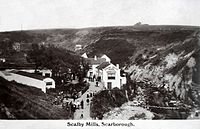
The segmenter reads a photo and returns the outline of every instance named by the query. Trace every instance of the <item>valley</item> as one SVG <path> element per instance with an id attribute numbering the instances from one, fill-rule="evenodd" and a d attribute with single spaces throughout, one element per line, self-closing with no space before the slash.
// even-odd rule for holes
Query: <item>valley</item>
<path id="1" fill-rule="evenodd" d="M 119 68 L 121 72 L 126 74 L 127 83 L 120 88 L 112 89 L 102 89 L 92 97 L 90 99 L 91 101 L 88 107 L 89 112 L 88 117 L 84 119 L 156 119 L 198 119 L 200 107 L 200 82 L 199 75 L 200 32 L 199 27 L 195 26 L 141 25 L 136 25 L 132 26 L 121 26 L 88 28 L 76 29 L 58 29 L 36 30 L 28 30 L 9 32 L 0 32 L 0 46 L 1 70 L 10 69 L 21 69 L 25 67 L 36 69 L 42 69 L 46 68 L 52 70 L 52 77 L 56 83 L 56 89 L 49 93 L 49 95 L 58 94 L 57 92 L 61 92 L 67 99 L 71 99 L 75 96 L 76 102 L 82 97 L 77 95 L 79 91 L 85 91 L 81 94 L 85 96 L 85 92 L 92 87 L 94 88 L 96 82 L 103 86 L 103 82 L 96 80 L 94 82 L 88 81 L 87 73 L 90 68 L 81 56 L 84 52 L 91 58 L 96 56 L 100 57 L 104 54 L 110 58 L 113 65 L 119 64 Z M 78 82 L 79 88 L 73 87 L 66 87 L 73 84 L 73 80 Z M 81 45 L 81 49 L 74 51 L 77 45 Z M 69 117 L 64 117 L 64 119 L 73 119 L 73 115 Z M 76 119 L 80 116 L 76 117 L 77 113 L 74 114 Z M 83 110 L 75 109 L 78 112 Z M 84 101 L 88 97 L 83 97 Z M 132 111 L 132 114 L 126 114 Z M 49 115 L 48 119 L 52 119 Z M 72 107 L 67 107 L 71 110 Z M 4 97 L 0 99 L 3 101 Z"/>

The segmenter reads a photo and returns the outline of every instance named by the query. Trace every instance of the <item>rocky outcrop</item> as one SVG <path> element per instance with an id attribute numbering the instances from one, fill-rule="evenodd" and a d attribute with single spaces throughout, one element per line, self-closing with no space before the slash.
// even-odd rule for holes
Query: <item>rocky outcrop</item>
<path id="1" fill-rule="evenodd" d="M 128 102 L 124 104 L 121 107 L 117 108 L 115 108 L 109 112 L 105 113 L 103 119 L 104 120 L 147 120 L 145 119 L 149 120 L 153 119 L 154 115 L 153 113 L 141 107 L 137 107 L 132 105 L 132 102 Z"/>
<path id="2" fill-rule="evenodd" d="M 176 96 L 180 99 L 184 100 L 188 98 L 188 93 L 193 83 L 192 82 L 196 81 L 198 84 L 198 80 L 194 80 L 199 74 L 198 70 L 199 62 L 197 59 L 198 56 L 194 56 L 199 53 L 200 49 L 198 45 L 200 41 L 198 37 L 199 34 L 196 31 L 196 35 L 188 38 L 181 42 L 175 44 L 171 43 L 165 47 L 156 47 L 152 52 L 151 48 L 150 51 L 147 50 L 141 54 L 135 57 L 135 59 L 128 69 L 127 71 L 130 73 L 131 79 L 137 82 L 144 82 L 152 85 L 158 87 L 164 87 L 166 90 L 171 91 L 175 91 Z M 194 77 L 193 72 L 198 75 Z M 192 81 L 192 77 L 193 75 L 193 79 Z"/>

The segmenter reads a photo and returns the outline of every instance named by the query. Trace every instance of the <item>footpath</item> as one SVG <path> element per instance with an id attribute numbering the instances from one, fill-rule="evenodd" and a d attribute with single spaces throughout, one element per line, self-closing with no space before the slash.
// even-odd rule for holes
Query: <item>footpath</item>
<path id="1" fill-rule="evenodd" d="M 85 93 L 81 95 L 81 97 L 75 100 L 75 103 L 81 103 L 82 100 L 83 102 L 83 110 L 80 105 L 79 109 L 76 109 L 75 113 L 74 114 L 74 120 L 88 120 L 93 119 L 90 116 L 90 107 L 91 99 L 92 99 L 94 94 L 102 90 L 103 90 L 103 86 L 102 83 L 99 82 L 97 87 L 96 85 L 96 81 L 93 82 L 89 81 L 89 88 Z M 87 98 L 90 101 L 88 102 L 87 103 Z"/>

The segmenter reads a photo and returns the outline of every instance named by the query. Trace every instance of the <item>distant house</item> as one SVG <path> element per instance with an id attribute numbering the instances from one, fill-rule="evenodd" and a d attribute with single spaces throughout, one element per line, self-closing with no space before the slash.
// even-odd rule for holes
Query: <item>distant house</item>
<path id="1" fill-rule="evenodd" d="M 0 57 L 0 64 L 1 62 L 4 63 L 6 62 L 6 58 Z"/>
<path id="2" fill-rule="evenodd" d="M 104 55 L 99 58 L 96 57 L 98 56 L 94 56 L 94 58 L 85 58 L 86 63 L 88 63 L 90 68 L 87 74 L 87 77 L 92 78 L 94 78 L 101 82 L 102 82 L 106 89 L 112 89 L 116 87 L 120 89 L 125 83 L 126 85 L 126 77 L 120 75 L 120 71 L 121 71 L 118 64 L 116 66 L 111 63 L 111 59 L 106 55 Z M 81 57 L 85 57 L 88 55 L 84 54 L 85 55 Z"/>
<path id="3" fill-rule="evenodd" d="M 21 46 L 20 43 L 17 42 L 12 44 L 14 45 L 12 46 L 14 50 L 19 52 L 21 50 Z"/>
<path id="4" fill-rule="evenodd" d="M 44 77 L 40 75 L 35 74 L 22 71 L 11 71 L 13 72 L 5 71 L 0 71 L 0 76 L 1 76 L 7 80 L 10 81 L 16 81 L 18 83 L 23 84 L 29 86 L 35 87 L 40 89 L 45 93 L 46 93 L 46 89 L 53 88 L 55 88 L 55 82 L 52 78 Z"/>
<path id="5" fill-rule="evenodd" d="M 75 51 L 81 50 L 82 49 L 82 45 L 76 45 L 75 47 Z"/>

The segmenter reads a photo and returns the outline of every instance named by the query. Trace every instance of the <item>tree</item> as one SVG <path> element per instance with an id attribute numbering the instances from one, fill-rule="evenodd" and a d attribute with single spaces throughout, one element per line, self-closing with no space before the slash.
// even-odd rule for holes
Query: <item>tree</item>
<path id="1" fill-rule="evenodd" d="M 47 68 L 52 70 L 53 77 L 54 76 L 61 75 L 68 72 L 68 68 L 74 69 L 72 70 L 76 73 L 78 73 L 80 68 L 79 69 L 80 60 L 79 56 L 76 55 L 69 51 L 66 51 L 65 49 L 54 47 L 56 46 L 51 45 L 47 47 L 46 47 L 43 45 L 39 46 L 38 44 L 32 44 L 32 48 L 29 52 L 28 54 L 29 58 L 29 61 L 34 62 L 36 66 L 35 68 L 37 72 L 38 67 L 39 68 Z"/>
<path id="2" fill-rule="evenodd" d="M 35 70 L 36 72 L 39 67 L 40 66 L 41 66 L 42 61 L 41 57 L 43 50 L 40 49 L 38 44 L 32 44 L 32 48 L 28 53 L 28 61 L 30 62 L 34 62 L 35 64 Z"/>
<path id="3" fill-rule="evenodd" d="M 0 49 L 1 55 L 6 55 L 7 56 L 11 54 L 10 51 L 11 50 L 12 50 L 13 41 L 12 43 L 11 40 L 9 38 L 5 38 L 1 41 L 0 42 Z"/>

